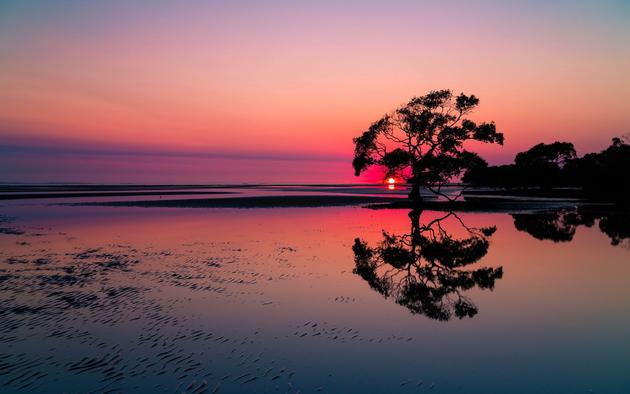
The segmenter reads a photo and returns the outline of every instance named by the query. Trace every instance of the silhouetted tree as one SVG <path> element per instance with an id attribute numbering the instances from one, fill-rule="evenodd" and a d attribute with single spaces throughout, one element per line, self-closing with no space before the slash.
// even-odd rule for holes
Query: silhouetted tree
<path id="1" fill-rule="evenodd" d="M 514 164 L 497 166 L 489 166 L 483 161 L 478 161 L 475 166 L 470 166 L 462 178 L 464 182 L 478 186 L 489 186 L 510 188 L 517 187 L 565 187 L 569 186 L 582 188 L 587 196 L 612 200 L 623 203 L 630 193 L 630 177 L 628 173 L 630 166 L 630 147 L 628 143 L 629 137 L 620 138 L 613 138 L 611 145 L 600 153 L 589 153 L 580 158 L 576 157 L 575 150 L 573 144 L 566 142 L 555 142 L 551 144 L 539 144 L 524 152 L 520 152 L 516 155 Z"/>
<path id="2" fill-rule="evenodd" d="M 468 169 L 462 178 L 464 182 L 489 186 L 515 187 L 532 186 L 553 187 L 563 183 L 562 170 L 566 164 L 575 159 L 576 153 L 573 144 L 568 142 L 554 142 L 550 144 L 540 143 L 526 151 L 518 153 L 515 158 L 514 164 L 488 167 L 486 161 Z"/>
<path id="3" fill-rule="evenodd" d="M 576 152 L 572 143 L 568 142 L 559 142 L 557 141 L 550 144 L 539 143 L 528 150 L 517 154 L 514 161 L 517 166 L 522 167 L 532 167 L 540 164 L 547 165 L 554 165 L 559 168 L 563 167 L 566 162 L 575 158 L 576 156 Z"/>
<path id="4" fill-rule="evenodd" d="M 564 176 L 574 184 L 582 187 L 591 195 L 617 196 L 619 201 L 627 200 L 627 197 L 630 192 L 630 176 L 628 172 L 630 169 L 630 146 L 628 143 L 628 136 L 623 138 L 613 138 L 610 146 L 604 150 L 598 153 L 590 153 L 581 158 L 579 158 L 569 161 L 565 167 Z"/>
<path id="5" fill-rule="evenodd" d="M 487 162 L 484 160 L 466 170 L 462 178 L 464 183 L 476 186 L 481 186 L 504 187 L 509 188 L 517 185 L 518 180 L 515 177 L 516 173 L 514 164 L 494 166 L 488 166 Z"/>
<path id="6" fill-rule="evenodd" d="M 355 261 L 354 273 L 360 276 L 375 290 L 387 298 L 392 297 L 399 304 L 405 307 L 415 314 L 422 314 L 435 320 L 448 320 L 454 315 L 461 319 L 465 317 L 472 317 L 478 313 L 477 306 L 463 293 L 475 287 L 483 289 L 493 289 L 496 280 L 502 277 L 502 267 L 496 268 L 484 267 L 468 270 L 464 267 L 477 262 L 486 255 L 489 247 L 488 239 L 497 228 L 468 228 L 455 213 L 451 212 L 424 225 L 420 223 L 421 210 L 412 210 L 409 215 L 411 220 L 411 233 L 399 236 L 383 232 L 383 240 L 374 249 L 357 237 L 353 246 Z M 445 229 L 442 223 L 446 218 L 455 218 L 465 229 L 469 237 L 457 239 L 451 236 Z"/>
<path id="7" fill-rule="evenodd" d="M 369 167 L 375 165 L 385 167 L 385 177 L 394 176 L 403 178 L 412 185 L 410 196 L 413 202 L 420 203 L 422 199 L 420 192 L 421 186 L 449 198 L 440 191 L 440 187 L 454 177 L 459 175 L 465 170 L 478 164 L 482 159 L 477 155 L 464 149 L 463 144 L 469 140 L 503 144 L 503 134 L 497 131 L 494 122 L 478 124 L 466 118 L 480 102 L 476 96 L 461 94 L 455 97 L 449 89 L 430 92 L 423 96 L 413 98 L 406 104 L 376 121 L 360 136 L 354 139 L 355 151 L 353 166 L 357 176 Z"/>

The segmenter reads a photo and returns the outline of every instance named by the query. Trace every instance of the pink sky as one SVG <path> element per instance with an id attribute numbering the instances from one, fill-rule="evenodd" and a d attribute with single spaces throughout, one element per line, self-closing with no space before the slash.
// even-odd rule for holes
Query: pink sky
<path id="1" fill-rule="evenodd" d="M 433 89 L 447 88 L 481 97 L 481 105 L 473 118 L 495 121 L 506 137 L 505 147 L 483 147 L 478 151 L 491 163 L 509 162 L 515 153 L 539 142 L 566 140 L 574 142 L 580 153 L 605 148 L 613 136 L 630 133 L 630 24 L 630 6 L 617 2 L 558 1 L 551 5 L 546 2 L 369 2 L 258 2 L 190 3 L 168 2 L 14 2 L 0 4 L 0 166 L 0 181 L 197 182 L 358 182 L 351 170 L 352 139 L 383 114 L 412 97 Z"/>

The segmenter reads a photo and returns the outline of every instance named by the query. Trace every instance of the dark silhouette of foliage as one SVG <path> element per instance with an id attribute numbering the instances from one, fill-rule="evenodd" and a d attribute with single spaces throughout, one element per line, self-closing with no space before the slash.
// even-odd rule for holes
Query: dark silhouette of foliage
<path id="1" fill-rule="evenodd" d="M 576 152 L 572 143 L 566 142 L 553 142 L 555 143 L 547 144 L 541 143 L 531 148 L 527 151 L 518 153 L 515 158 L 515 164 L 520 167 L 534 167 L 541 164 L 543 165 L 554 164 L 559 168 L 563 167 L 565 163 L 575 158 L 576 156 Z"/>
<path id="2" fill-rule="evenodd" d="M 471 167 L 464 175 L 463 180 L 468 183 L 492 186 L 514 187 L 531 186 L 552 187 L 559 183 L 562 176 L 562 171 L 565 165 L 576 157 L 576 153 L 573 144 L 568 142 L 555 142 L 550 144 L 538 144 L 526 151 L 518 153 L 515 158 L 514 164 L 488 167 L 485 161 L 475 167 Z"/>
<path id="3" fill-rule="evenodd" d="M 580 215 L 576 210 L 560 209 L 555 211 L 530 214 L 512 214 L 514 221 L 514 225 L 517 230 L 527 232 L 535 238 L 541 240 L 551 240 L 555 242 L 567 242 L 572 240 L 579 225 L 583 225 L 592 226 L 594 221 L 592 218 L 586 218 Z"/>
<path id="4" fill-rule="evenodd" d="M 623 214 L 611 214 L 600 217 L 599 227 L 602 232 L 609 236 L 612 246 L 624 245 L 630 249 L 630 215 L 627 211 Z"/>
<path id="5" fill-rule="evenodd" d="M 630 194 L 630 177 L 627 172 L 630 167 L 630 146 L 624 138 L 613 138 L 612 143 L 608 148 L 598 153 L 589 153 L 580 158 L 576 157 L 575 150 L 572 144 L 567 142 L 555 142 L 551 144 L 538 144 L 527 151 L 518 153 L 515 158 L 514 164 L 497 166 L 489 166 L 484 161 L 478 162 L 476 166 L 471 166 L 463 176 L 463 181 L 476 186 L 488 186 L 509 188 L 538 187 L 548 188 L 557 187 L 574 187 L 581 188 L 588 196 L 611 198 L 618 200 L 622 200 Z"/>
<path id="6" fill-rule="evenodd" d="M 477 96 L 461 94 L 455 97 L 449 89 L 430 92 L 423 96 L 413 98 L 407 103 L 373 123 L 363 134 L 354 139 L 355 151 L 353 166 L 357 176 L 371 166 L 377 165 L 384 167 L 386 177 L 394 176 L 404 179 L 413 186 L 409 197 L 415 202 L 421 202 L 420 188 L 424 187 L 435 193 L 449 198 L 440 192 L 440 187 L 454 177 L 483 161 L 479 156 L 464 149 L 463 143 L 470 140 L 503 144 L 503 134 L 497 131 L 494 122 L 478 124 L 466 118 L 479 104 Z"/>
<path id="7" fill-rule="evenodd" d="M 617 138 L 613 138 L 611 145 L 604 150 L 598 153 L 591 153 L 587 154 L 583 157 L 569 161 L 565 167 L 564 177 L 569 183 L 583 187 L 586 191 L 593 195 L 609 194 L 615 194 L 622 197 L 627 197 L 630 192 L 630 177 L 628 173 L 630 169 L 630 146 L 627 137 L 625 139 Z"/>
<path id="8" fill-rule="evenodd" d="M 357 237 L 352 248 L 355 256 L 355 267 L 353 272 L 365 280 L 371 288 L 388 298 L 394 298 L 397 303 L 405 307 L 415 314 L 421 314 L 433 319 L 445 321 L 456 315 L 459 319 L 475 316 L 478 312 L 477 306 L 463 293 L 475 287 L 482 289 L 493 289 L 496 280 L 501 278 L 503 274 L 502 267 L 495 268 L 483 267 L 471 269 L 465 269 L 478 261 L 487 254 L 489 246 L 488 238 L 494 233 L 496 227 L 480 228 L 468 228 L 455 213 L 451 212 L 424 225 L 420 224 L 420 210 L 412 210 L 409 215 L 411 220 L 411 233 L 399 236 L 383 232 L 383 240 L 374 248 Z M 449 218 L 455 218 L 465 229 L 468 236 L 461 239 L 454 238 L 445 229 L 442 222 Z"/>
<path id="9" fill-rule="evenodd" d="M 630 247 L 630 212 L 627 208 L 622 206 L 608 207 L 604 210 L 600 210 L 587 206 L 583 206 L 573 209 L 559 209 L 552 211 L 522 214 L 512 214 L 514 225 L 517 230 L 526 232 L 538 240 L 551 240 L 555 242 L 569 242 L 573 240 L 576 231 L 579 226 L 591 227 L 597 223 L 600 231 L 609 237 L 613 246 L 620 246 L 625 245 Z"/>

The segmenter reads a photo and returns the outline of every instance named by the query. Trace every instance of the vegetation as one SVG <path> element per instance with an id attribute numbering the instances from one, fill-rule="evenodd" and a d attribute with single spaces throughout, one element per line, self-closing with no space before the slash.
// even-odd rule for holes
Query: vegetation
<path id="1" fill-rule="evenodd" d="M 421 187 L 450 199 L 439 191 L 441 187 L 453 178 L 472 168 L 483 166 L 484 161 L 475 153 L 465 150 L 463 145 L 466 141 L 473 140 L 482 142 L 503 144 L 503 134 L 497 131 L 494 122 L 477 124 L 466 117 L 480 104 L 477 96 L 461 94 L 455 97 L 449 89 L 430 92 L 423 96 L 412 98 L 409 102 L 373 123 L 362 135 L 354 139 L 355 151 L 353 166 L 357 176 L 373 165 L 385 168 L 385 177 L 397 177 L 405 180 L 412 185 L 409 199 L 418 204 L 423 200 L 420 193 Z"/>
<path id="2" fill-rule="evenodd" d="M 488 166 L 485 161 L 477 161 L 477 166 L 469 168 L 464 175 L 463 181 L 476 186 L 489 186 L 511 188 L 534 187 L 550 188 L 555 187 L 577 187 L 581 188 L 591 195 L 611 195 L 626 196 L 630 191 L 630 178 L 627 173 L 630 168 L 630 146 L 627 142 L 628 138 L 613 138 L 611 145 L 600 153 L 590 153 L 578 158 L 572 143 L 566 142 L 555 142 L 551 144 L 539 144 L 526 151 L 517 154 L 513 164 L 497 166 Z"/>

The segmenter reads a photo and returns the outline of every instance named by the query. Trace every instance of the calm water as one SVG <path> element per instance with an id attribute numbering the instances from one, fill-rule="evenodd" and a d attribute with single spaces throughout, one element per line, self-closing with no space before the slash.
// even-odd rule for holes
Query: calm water
<path id="1" fill-rule="evenodd" d="M 236 392 L 527 393 L 630 393 L 630 250 L 626 230 L 614 217 L 590 217 L 572 209 L 536 215 L 496 213 L 468 213 L 422 212 L 416 223 L 406 210 L 372 210 L 357 206 L 305 208 L 237 209 L 141 208 L 49 205 L 49 200 L 3 202 L 0 206 L 0 391 L 5 392 Z"/>

